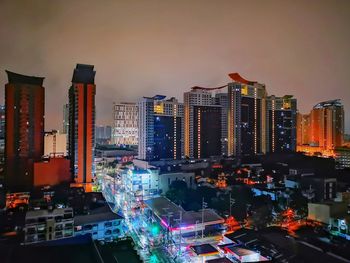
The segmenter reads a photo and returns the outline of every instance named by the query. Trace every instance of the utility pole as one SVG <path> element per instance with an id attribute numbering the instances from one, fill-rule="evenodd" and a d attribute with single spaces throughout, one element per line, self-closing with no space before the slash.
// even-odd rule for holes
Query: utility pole
<path id="1" fill-rule="evenodd" d="M 196 220 L 195 227 L 195 242 L 197 245 L 198 235 L 198 226 L 199 220 Z"/>
<path id="2" fill-rule="evenodd" d="M 179 224 L 180 228 L 179 233 L 180 234 L 179 247 L 179 255 L 181 255 L 181 248 L 182 234 L 182 230 L 181 232 L 182 228 L 181 230 L 182 220 L 182 211 L 180 211 L 180 226 Z"/>
<path id="3" fill-rule="evenodd" d="M 162 209 L 166 212 L 167 222 L 167 244 L 170 244 L 170 236 L 169 232 L 171 231 L 169 231 L 170 225 L 170 219 L 173 215 L 173 212 L 168 211 L 169 209 L 169 207 L 166 207 Z"/>
<path id="4" fill-rule="evenodd" d="M 181 247 L 182 235 L 181 237 L 182 233 L 181 229 L 182 219 L 182 211 L 180 211 L 180 213 L 179 218 L 174 220 L 174 221 L 178 222 L 179 234 L 179 246 L 178 244 L 179 248 L 178 246 L 179 251 L 179 255 L 181 255 Z"/>
<path id="5" fill-rule="evenodd" d="M 204 202 L 204 196 L 202 199 L 202 240 L 204 237 L 204 227 L 205 229 L 204 224 L 204 210 L 207 206 L 207 204 L 208 203 Z"/>

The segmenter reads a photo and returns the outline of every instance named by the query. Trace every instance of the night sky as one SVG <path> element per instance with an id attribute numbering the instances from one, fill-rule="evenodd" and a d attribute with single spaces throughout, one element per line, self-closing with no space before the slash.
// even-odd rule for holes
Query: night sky
<path id="1" fill-rule="evenodd" d="M 126 0 L 122 1 L 95 0 L 69 1 L 0 0 L 0 84 L 3 88 L 7 81 L 4 69 L 28 75 L 44 76 L 46 91 L 46 129 L 62 129 L 62 105 L 66 103 L 73 70 L 76 63 L 95 64 L 97 91 L 97 124 L 109 124 L 112 119 L 112 101 L 136 101 L 139 97 L 160 94 L 174 96 L 183 101 L 183 92 L 195 85 L 206 86 L 219 86 L 229 82 L 228 73 L 239 72 L 243 77 L 266 84 L 268 93 L 277 95 L 292 94 L 296 96 L 300 112 L 306 113 L 319 101 L 341 98 L 345 106 L 347 133 L 350 128 L 350 1 L 279 1 L 226 1 L 222 0 L 210 1 L 149 0 L 139 1 Z M 0 97 L 3 104 L 4 88 Z"/>

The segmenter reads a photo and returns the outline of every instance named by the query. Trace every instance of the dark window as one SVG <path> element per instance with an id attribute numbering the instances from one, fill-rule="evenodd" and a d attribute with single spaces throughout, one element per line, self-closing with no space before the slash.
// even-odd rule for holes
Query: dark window
<path id="1" fill-rule="evenodd" d="M 62 216 L 56 216 L 55 219 L 56 222 L 61 222 L 63 218 Z"/>
<path id="2" fill-rule="evenodd" d="M 27 219 L 26 222 L 26 224 L 32 224 L 37 222 L 37 220 L 35 219 Z"/>
<path id="3" fill-rule="evenodd" d="M 46 218 L 44 217 L 40 217 L 39 219 L 38 217 L 38 222 L 42 223 L 45 222 L 46 222 Z"/>
<path id="4" fill-rule="evenodd" d="M 28 235 L 29 234 L 34 234 L 36 231 L 37 230 L 33 227 L 29 228 L 27 230 Z"/>
<path id="5" fill-rule="evenodd" d="M 106 227 L 111 227 L 112 226 L 112 222 L 107 222 L 103 225 Z"/>
<path id="6" fill-rule="evenodd" d="M 92 229 L 92 225 L 84 225 L 83 228 L 83 230 L 91 230 Z"/>
<path id="7" fill-rule="evenodd" d="M 64 214 L 64 219 L 69 219 L 73 217 L 74 216 L 70 213 L 68 214 Z"/>

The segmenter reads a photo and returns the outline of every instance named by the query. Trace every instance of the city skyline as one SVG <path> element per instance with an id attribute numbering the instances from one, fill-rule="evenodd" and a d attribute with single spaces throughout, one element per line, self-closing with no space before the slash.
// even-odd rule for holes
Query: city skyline
<path id="1" fill-rule="evenodd" d="M 94 64 L 97 72 L 96 83 L 99 88 L 96 95 L 97 124 L 111 124 L 113 102 L 128 101 L 136 102 L 140 97 L 162 94 L 182 100 L 182 94 L 194 85 L 209 87 L 223 85 L 229 82 L 227 73 L 240 72 L 242 76 L 265 84 L 271 95 L 281 96 L 292 93 L 298 101 L 298 108 L 301 113 L 308 113 L 318 102 L 341 98 L 344 105 L 346 118 L 345 123 L 346 133 L 350 132 L 350 116 L 347 112 L 350 106 L 350 96 L 347 85 L 350 79 L 347 71 L 350 61 L 347 47 L 350 37 L 348 29 L 350 2 L 340 1 L 334 6 L 331 1 L 318 1 L 317 5 L 309 2 L 288 2 L 268 1 L 263 4 L 222 1 L 220 5 L 208 2 L 182 2 L 162 4 L 158 0 L 147 3 L 108 3 L 103 6 L 89 1 L 70 3 L 48 3 L 37 1 L 3 1 L 0 13 L 6 22 L 0 24 L 0 33 L 3 40 L 0 44 L 1 69 L 0 82 L 6 84 L 6 69 L 26 75 L 45 77 L 44 86 L 46 91 L 45 130 L 62 128 L 62 105 L 68 102 L 66 90 L 70 85 L 72 67 L 77 63 Z M 80 19 L 68 19 L 81 9 L 85 9 Z M 19 10 L 19 16 L 12 16 L 13 10 Z M 3 104 L 4 93 L 0 93 L 0 100 Z"/>
<path id="2" fill-rule="evenodd" d="M 327 263 L 350 262 L 350 91 L 350 51 L 350 0 L 250 0 L 174 0 L 104 0 L 49 1 L 41 0 L 0 0 L 0 59 L 0 80 L 4 88 L 0 95 L 0 240 L 1 262 L 52 263 L 70 262 L 99 263 L 233 263 L 256 262 L 296 263 L 309 262 Z"/>

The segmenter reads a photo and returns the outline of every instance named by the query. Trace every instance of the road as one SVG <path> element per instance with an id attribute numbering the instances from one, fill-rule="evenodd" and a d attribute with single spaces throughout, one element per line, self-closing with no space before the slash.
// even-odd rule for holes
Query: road
<path id="1" fill-rule="evenodd" d="M 136 210 L 131 209 L 139 204 L 132 204 L 128 199 L 127 193 L 120 182 L 118 178 L 113 178 L 107 175 L 100 175 L 98 180 L 101 184 L 102 192 L 108 202 L 113 203 L 114 207 L 112 208 L 113 212 L 122 214 L 125 219 L 125 223 L 127 230 L 127 234 L 132 237 L 137 247 L 137 249 L 143 260 L 150 263 L 164 263 L 185 262 L 180 257 L 177 261 L 170 253 L 165 245 L 165 234 L 160 229 L 159 234 L 160 235 L 155 238 L 149 229 L 150 223 L 150 219 L 145 216 L 142 209 Z"/>
<path id="2" fill-rule="evenodd" d="M 97 180 L 100 184 L 103 194 L 108 202 L 113 203 L 112 211 L 120 214 L 125 218 L 126 234 L 132 237 L 137 247 L 139 253 L 144 262 L 151 263 L 194 263 L 203 262 L 202 258 L 195 255 L 190 249 L 187 244 L 183 243 L 180 249 L 179 240 L 177 236 L 168 240 L 166 230 L 151 218 L 147 217 L 141 202 L 134 198 L 129 198 L 132 196 L 125 189 L 119 177 L 118 176 L 112 177 L 101 172 Z M 216 240 L 214 244 L 212 240 L 203 239 L 201 242 L 210 242 L 214 246 L 218 245 Z"/>

